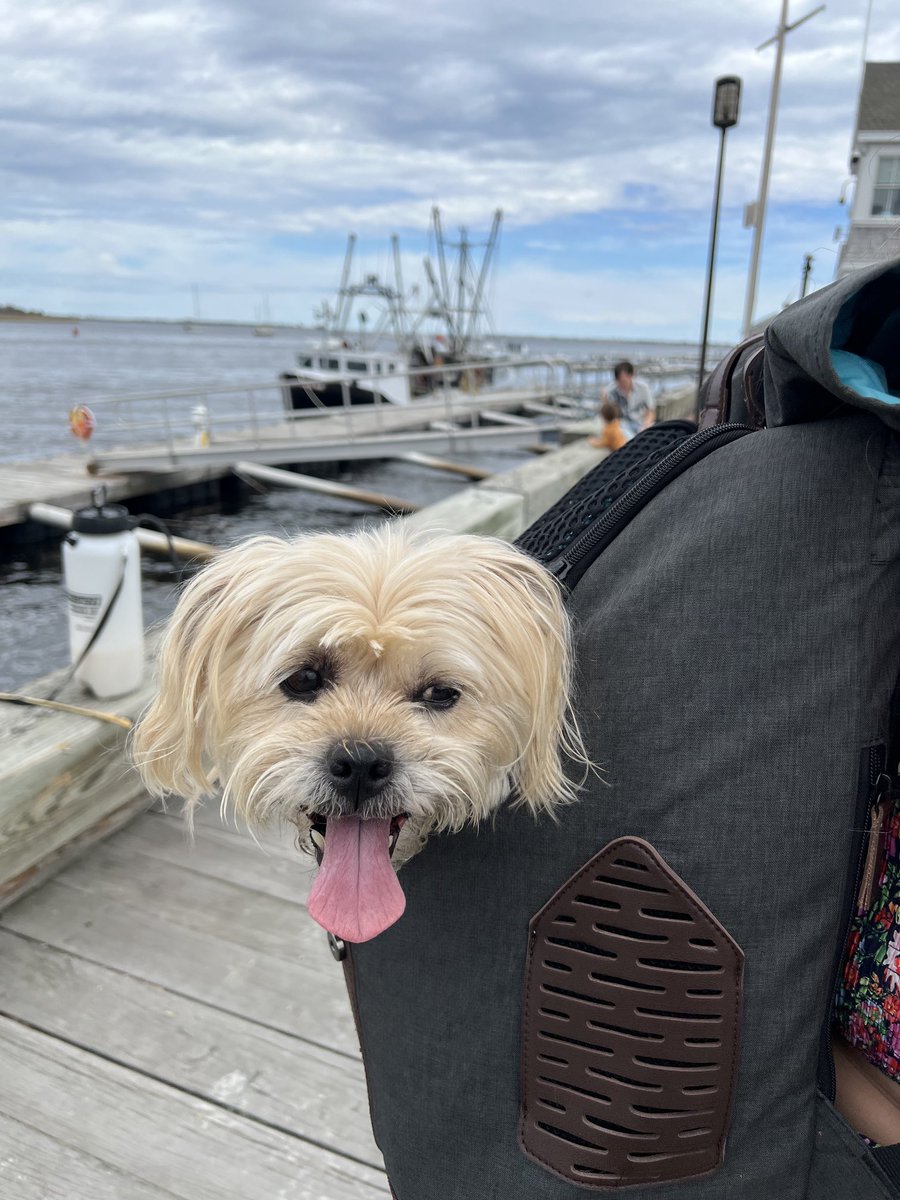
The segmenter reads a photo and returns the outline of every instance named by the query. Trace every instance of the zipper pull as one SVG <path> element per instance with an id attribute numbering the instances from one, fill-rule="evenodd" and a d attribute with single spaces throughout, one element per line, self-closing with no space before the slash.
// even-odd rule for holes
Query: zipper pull
<path id="1" fill-rule="evenodd" d="M 880 855 L 881 843 L 885 813 L 890 795 L 890 778 L 882 773 L 875 782 L 876 799 L 870 811 L 869 826 L 869 838 L 864 869 L 857 898 L 857 913 L 868 912 L 872 902 L 876 871 Z"/>
<path id="2" fill-rule="evenodd" d="M 567 577 L 571 572 L 573 564 L 567 558 L 565 554 L 560 556 L 548 563 L 544 564 L 546 570 L 553 575 L 557 582 L 561 587 L 565 588 L 565 581 Z"/>

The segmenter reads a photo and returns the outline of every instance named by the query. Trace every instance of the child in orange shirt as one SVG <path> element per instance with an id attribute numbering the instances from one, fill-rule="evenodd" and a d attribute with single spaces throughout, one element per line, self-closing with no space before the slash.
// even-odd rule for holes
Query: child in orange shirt
<path id="1" fill-rule="evenodd" d="M 599 437 L 589 437 L 588 442 L 592 447 L 613 451 L 617 450 L 629 440 L 629 436 L 623 428 L 621 422 L 621 415 L 617 405 L 610 401 L 605 401 L 600 407 L 600 416 L 603 423 L 603 428 Z"/>

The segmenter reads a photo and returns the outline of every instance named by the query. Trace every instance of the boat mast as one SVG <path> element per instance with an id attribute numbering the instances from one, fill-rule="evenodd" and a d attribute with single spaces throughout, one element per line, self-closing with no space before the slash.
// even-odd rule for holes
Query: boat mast
<path id="1" fill-rule="evenodd" d="M 457 331 L 453 313 L 450 302 L 450 287 L 447 273 L 444 242 L 439 208 L 435 205 L 432 210 L 432 217 L 441 279 L 440 302 L 443 317 L 446 322 L 452 346 L 457 342 Z"/>
<path id="2" fill-rule="evenodd" d="M 399 344 L 408 341 L 409 333 L 407 326 L 407 316 L 405 304 L 400 253 L 399 238 L 397 234 L 391 234 L 395 282 L 396 303 L 391 303 L 395 335 Z"/>
<path id="3" fill-rule="evenodd" d="M 348 286 L 351 266 L 356 240 L 356 234 L 350 233 L 348 239 L 338 295 L 338 306 L 336 316 L 336 332 L 340 333 L 344 332 L 346 323 L 349 319 L 352 300 Z"/>
<path id="4" fill-rule="evenodd" d="M 465 335 L 466 343 L 476 332 L 476 323 L 478 319 L 483 293 L 488 276 L 494 251 L 499 237 L 499 233 L 503 215 L 502 210 L 498 208 L 495 212 L 473 299 L 469 323 Z"/>
<path id="5" fill-rule="evenodd" d="M 466 227 L 460 227 L 460 236 L 458 266 L 457 310 L 456 315 L 457 336 L 454 340 L 453 351 L 456 355 L 461 355 L 465 347 L 465 340 L 464 330 L 466 323 L 466 311 L 465 306 L 467 290 L 467 278 L 469 254 L 469 245 Z"/>

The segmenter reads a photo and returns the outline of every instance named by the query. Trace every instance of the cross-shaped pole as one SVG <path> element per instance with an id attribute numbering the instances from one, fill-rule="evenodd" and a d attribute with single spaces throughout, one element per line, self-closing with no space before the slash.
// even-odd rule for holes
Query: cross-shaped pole
<path id="1" fill-rule="evenodd" d="M 757 291 L 760 258 L 765 219 L 769 180 L 777 117 L 785 39 L 786 35 L 825 9 L 824 3 L 793 23 L 788 24 L 788 14 L 789 0 L 782 0 L 781 18 L 775 34 L 757 47 L 758 52 L 774 42 L 777 46 L 770 100 L 765 144 L 762 164 L 758 197 L 754 205 L 748 206 L 749 216 L 745 218 L 745 225 L 752 225 L 754 231 L 743 322 L 743 336 L 748 336 L 752 328 Z"/>

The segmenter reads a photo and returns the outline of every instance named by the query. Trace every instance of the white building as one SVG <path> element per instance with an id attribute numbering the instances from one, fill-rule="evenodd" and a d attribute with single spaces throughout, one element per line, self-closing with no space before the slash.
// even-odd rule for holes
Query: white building
<path id="1" fill-rule="evenodd" d="M 840 251 L 836 274 L 839 278 L 857 269 L 900 257 L 900 62 L 868 62 L 865 69 L 850 164 L 851 173 L 856 179 L 847 237 Z"/>

